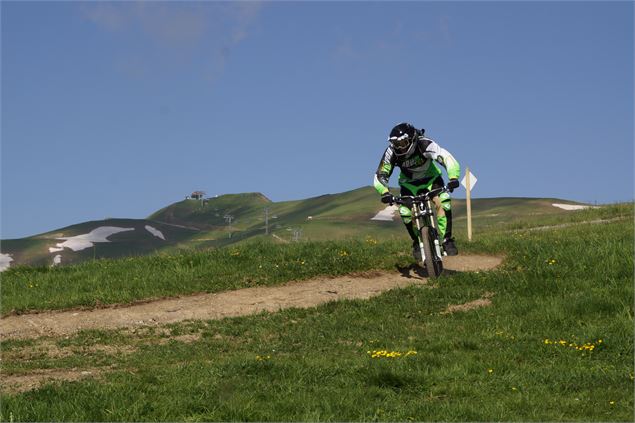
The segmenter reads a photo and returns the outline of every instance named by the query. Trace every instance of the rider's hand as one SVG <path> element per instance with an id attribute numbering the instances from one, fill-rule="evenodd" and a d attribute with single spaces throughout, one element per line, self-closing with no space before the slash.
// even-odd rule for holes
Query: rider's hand
<path id="1" fill-rule="evenodd" d="M 382 194 L 381 198 L 381 202 L 387 204 L 391 204 L 394 202 L 394 198 L 392 194 L 389 192 L 385 192 L 387 193 Z"/>
<path id="2" fill-rule="evenodd" d="M 453 190 L 459 187 L 459 183 L 458 179 L 454 178 L 451 178 L 447 185 L 449 192 L 453 192 Z"/>

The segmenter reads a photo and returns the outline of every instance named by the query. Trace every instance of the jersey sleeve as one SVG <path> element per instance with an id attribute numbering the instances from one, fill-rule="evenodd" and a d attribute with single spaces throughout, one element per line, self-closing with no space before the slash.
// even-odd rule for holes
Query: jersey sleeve
<path id="1" fill-rule="evenodd" d="M 377 170 L 374 177 L 374 186 L 378 193 L 383 195 L 385 193 L 389 191 L 389 180 L 392 173 L 394 169 L 395 163 L 395 154 L 389 146 L 384 153 L 380 162 Z"/>
<path id="2" fill-rule="evenodd" d="M 433 160 L 439 163 L 445 168 L 450 179 L 458 179 L 460 176 L 460 166 L 458 162 L 448 151 L 441 147 L 434 141 L 430 141 L 424 152 L 424 156 Z"/>

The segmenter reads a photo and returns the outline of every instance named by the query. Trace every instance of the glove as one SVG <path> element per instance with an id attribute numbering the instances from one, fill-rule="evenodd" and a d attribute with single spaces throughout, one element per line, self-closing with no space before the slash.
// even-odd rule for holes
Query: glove
<path id="1" fill-rule="evenodd" d="M 389 192 L 385 192 L 387 193 L 382 194 L 381 198 L 381 202 L 387 204 L 391 204 L 394 202 L 394 198 L 392 194 Z"/>
<path id="2" fill-rule="evenodd" d="M 454 178 L 452 180 L 451 178 L 447 185 L 449 192 L 453 192 L 453 190 L 459 187 L 459 183 L 458 179 Z"/>

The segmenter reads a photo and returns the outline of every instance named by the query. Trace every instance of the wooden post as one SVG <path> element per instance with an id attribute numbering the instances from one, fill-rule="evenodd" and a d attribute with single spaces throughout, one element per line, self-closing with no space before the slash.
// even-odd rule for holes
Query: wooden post
<path id="1" fill-rule="evenodd" d="M 468 241 L 472 241 L 472 231 L 471 208 L 471 192 L 470 194 L 471 189 L 470 174 L 469 168 L 466 168 L 466 175 L 465 173 L 466 181 L 466 187 L 467 185 L 466 194 L 467 215 L 467 219 Z"/>

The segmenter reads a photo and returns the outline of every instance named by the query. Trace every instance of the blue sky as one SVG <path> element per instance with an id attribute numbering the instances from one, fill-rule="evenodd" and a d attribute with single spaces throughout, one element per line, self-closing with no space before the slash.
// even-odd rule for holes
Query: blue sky
<path id="1" fill-rule="evenodd" d="M 447 149 L 479 178 L 473 197 L 521 196 L 558 198 L 599 203 L 633 200 L 633 2 L 128 2 L 1 2 L 2 67 L 2 215 L 1 238 L 6 239 L 32 235 L 79 222 L 114 217 L 142 218 L 198 189 L 210 195 L 260 191 L 275 201 L 298 199 L 369 186 L 393 124 L 409 120 Z"/>

